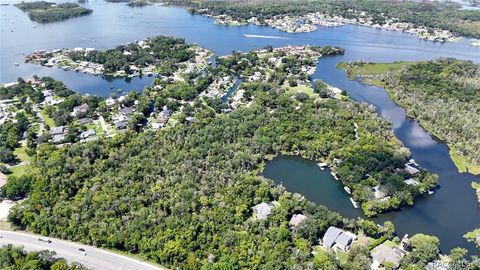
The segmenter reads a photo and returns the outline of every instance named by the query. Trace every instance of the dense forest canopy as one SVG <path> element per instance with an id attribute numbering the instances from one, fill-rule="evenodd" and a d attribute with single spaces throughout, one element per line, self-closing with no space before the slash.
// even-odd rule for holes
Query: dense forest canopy
<path id="1" fill-rule="evenodd" d="M 277 15 L 303 15 L 314 12 L 320 12 L 332 15 L 337 15 L 349 18 L 356 16 L 354 11 L 366 12 L 373 16 L 374 20 L 379 23 L 383 23 L 386 18 L 396 18 L 402 21 L 429 28 L 436 28 L 448 30 L 457 35 L 480 38 L 480 12 L 475 10 L 460 10 L 457 5 L 433 2 L 407 1 L 347 0 L 292 0 L 269 0 L 265 1 L 247 0 L 207 0 L 201 1 L 179 0 L 168 0 L 166 1 L 160 1 L 176 5 L 186 6 L 193 12 L 206 8 L 215 15 L 226 14 L 231 16 L 236 19 L 241 19 L 246 20 L 252 17 L 256 17 L 261 21 Z"/>
<path id="2" fill-rule="evenodd" d="M 452 150 L 454 159 L 461 170 L 468 170 L 473 173 L 480 173 L 480 121 L 480 65 L 471 62 L 452 59 L 439 59 L 432 61 L 427 61 L 410 64 L 403 64 L 403 68 L 398 68 L 388 70 L 391 65 L 387 65 L 379 69 L 379 65 L 360 63 L 351 63 L 344 68 L 353 75 L 363 75 L 369 81 L 386 87 L 392 99 L 407 109 L 409 115 L 419 120 L 422 125 L 439 137 L 447 141 Z M 371 76 L 372 70 L 376 73 Z M 460 158 L 466 160 L 461 162 Z"/>
<path id="3" fill-rule="evenodd" d="M 24 12 L 28 12 L 29 18 L 33 21 L 41 23 L 46 23 L 60 21 L 76 17 L 87 15 L 93 12 L 93 10 L 82 7 L 76 3 L 65 3 L 57 4 L 52 2 L 41 1 L 37 1 L 33 2 L 23 2 L 14 5 Z"/>

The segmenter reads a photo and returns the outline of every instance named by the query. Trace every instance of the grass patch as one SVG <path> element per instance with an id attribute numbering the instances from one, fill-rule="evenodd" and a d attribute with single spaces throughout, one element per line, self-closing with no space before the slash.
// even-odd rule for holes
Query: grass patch
<path id="1" fill-rule="evenodd" d="M 343 62 L 337 64 L 337 68 L 346 71 L 347 74 L 350 80 L 354 79 L 356 76 L 369 75 L 379 75 L 384 73 L 397 71 L 412 63 L 401 61 L 397 61 L 392 63 L 354 63 L 353 65 L 349 63 Z"/>
<path id="2" fill-rule="evenodd" d="M 18 166 L 10 167 L 9 170 L 11 172 L 10 176 L 21 177 L 19 176 L 25 175 L 27 171 L 27 166 L 29 165 L 20 165 Z"/>
<path id="3" fill-rule="evenodd" d="M 309 96 L 314 98 L 318 97 L 318 94 L 313 91 L 315 90 L 311 87 L 306 85 L 299 85 L 297 86 L 288 88 L 288 92 L 291 93 L 303 92 L 309 95 Z"/>
<path id="4" fill-rule="evenodd" d="M 47 115 L 46 111 L 42 110 L 39 111 L 45 122 L 45 124 L 51 127 L 55 127 L 55 124 L 54 120 Z"/>
<path id="5" fill-rule="evenodd" d="M 464 173 L 462 172 L 466 172 L 477 175 L 480 175 L 480 165 L 470 163 L 462 156 L 457 153 L 455 147 L 451 146 L 450 149 L 449 153 L 452 160 L 456 166 L 459 172 Z"/>
<path id="6" fill-rule="evenodd" d="M 28 146 L 21 146 L 23 147 L 16 148 L 13 153 L 17 158 L 18 159 L 22 161 L 28 161 L 30 160 L 30 156 L 26 153 L 27 147 Z"/>

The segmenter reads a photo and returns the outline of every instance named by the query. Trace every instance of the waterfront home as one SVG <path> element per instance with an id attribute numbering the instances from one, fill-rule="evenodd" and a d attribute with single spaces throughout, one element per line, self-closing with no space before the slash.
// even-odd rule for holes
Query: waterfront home
<path id="1" fill-rule="evenodd" d="M 382 269 L 386 262 L 390 263 L 394 269 L 398 268 L 400 261 L 405 255 L 405 251 L 404 251 L 397 247 L 391 247 L 383 243 L 376 247 L 371 253 L 372 259 L 373 257 L 373 262 L 370 268 L 374 270 L 378 269 Z"/>
<path id="2" fill-rule="evenodd" d="M 419 182 L 411 178 L 407 178 L 409 179 L 404 180 L 404 183 L 408 185 L 419 185 Z"/>
<path id="3" fill-rule="evenodd" d="M 88 105 L 84 103 L 85 104 L 83 104 L 79 106 L 74 107 L 73 110 L 72 115 L 74 116 L 78 116 L 80 114 L 85 114 L 89 108 L 89 106 Z"/>
<path id="4" fill-rule="evenodd" d="M 351 232 L 345 231 L 336 227 L 332 226 L 327 229 L 327 230 L 323 238 L 322 239 L 322 246 L 327 250 L 331 249 L 332 248 L 336 248 L 340 249 L 344 251 L 348 251 L 352 244 L 357 238 L 357 236 Z"/>
<path id="5" fill-rule="evenodd" d="M 114 105 L 115 103 L 115 99 L 111 98 L 107 98 L 105 101 L 106 106 L 110 107 Z"/>
<path id="6" fill-rule="evenodd" d="M 268 203 L 263 202 L 259 204 L 258 204 L 253 207 L 252 207 L 254 215 L 254 218 L 258 220 L 263 220 L 265 219 L 270 215 L 273 208 L 274 207 L 272 203 Z"/>
<path id="7" fill-rule="evenodd" d="M 411 175 L 414 175 L 420 172 L 420 171 L 416 165 L 412 163 L 408 163 L 404 165 L 406 166 L 405 167 L 404 170 Z"/>
<path id="8" fill-rule="evenodd" d="M 292 225 L 290 226 L 294 227 L 298 225 L 304 221 L 307 217 L 305 215 L 301 214 L 294 214 L 291 219 L 290 218 L 289 225 Z"/>
<path id="9" fill-rule="evenodd" d="M 322 240 L 322 245 L 326 250 L 330 249 L 334 246 L 335 242 L 335 241 L 342 232 L 342 230 L 336 227 L 332 226 L 328 228 Z"/>

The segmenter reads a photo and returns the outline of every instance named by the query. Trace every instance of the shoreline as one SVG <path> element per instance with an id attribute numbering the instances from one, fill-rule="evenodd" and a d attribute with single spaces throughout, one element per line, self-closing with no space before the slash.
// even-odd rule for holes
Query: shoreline
<path id="1" fill-rule="evenodd" d="M 388 87 L 381 83 L 369 78 L 365 75 L 358 75 L 351 77 L 356 74 L 349 74 L 346 68 L 341 66 L 337 64 L 337 68 L 343 70 L 346 74 L 349 80 L 355 80 L 358 78 L 358 82 L 368 85 L 382 88 L 388 95 L 393 102 L 398 106 L 405 110 L 406 117 L 411 120 L 415 120 L 421 127 L 431 135 L 434 139 L 443 143 L 449 148 L 449 155 L 452 161 L 455 165 L 459 173 L 469 173 L 473 175 L 480 175 L 480 165 L 472 164 L 464 157 L 460 155 L 455 152 L 455 147 L 449 142 L 441 136 L 433 131 L 433 129 L 420 120 L 411 115 L 407 108 L 396 100 L 394 99 Z"/>

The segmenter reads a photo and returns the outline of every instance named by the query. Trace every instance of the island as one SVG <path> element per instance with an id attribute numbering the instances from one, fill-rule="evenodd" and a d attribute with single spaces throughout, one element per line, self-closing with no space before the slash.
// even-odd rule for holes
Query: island
<path id="1" fill-rule="evenodd" d="M 417 119 L 422 126 L 437 137 L 447 141 L 452 159 L 460 172 L 468 172 L 474 174 L 480 174 L 480 123 L 480 87 L 478 83 L 480 76 L 480 65 L 471 62 L 447 58 L 413 63 L 402 62 L 390 63 L 366 63 L 360 62 L 342 63 L 337 66 L 346 71 L 349 77 L 353 79 L 358 76 L 365 82 L 379 86 L 384 87 L 394 101 L 406 109 L 408 116 Z"/>
<path id="2" fill-rule="evenodd" d="M 309 46 L 266 47 L 246 52 L 236 52 L 215 58 L 216 65 L 204 64 L 206 50 L 165 37 L 151 37 L 169 44 L 152 46 L 153 61 L 134 63 L 142 69 L 154 65 L 154 81 L 141 92 L 116 93 L 109 97 L 81 95 L 69 89 L 62 82 L 49 77 L 20 78 L 15 82 L 0 87 L 0 99 L 4 102 L 2 119 L 8 128 L 0 129 L 2 147 L 14 156 L 14 160 L 2 160 L 8 180 L 0 190 L 0 198 L 22 201 L 11 209 L 8 219 L 13 228 L 127 252 L 174 269 L 293 269 L 322 268 L 367 269 L 373 266 L 395 268 L 416 267 L 421 270 L 430 264 L 446 263 L 445 259 L 475 267 L 476 262 L 467 258 L 466 250 L 457 248 L 441 257 L 438 237 L 421 234 L 396 236 L 394 223 L 386 221 L 382 225 L 366 219 L 348 219 L 285 189 L 260 174 L 267 159 L 284 154 L 291 154 L 326 163 L 369 217 L 411 204 L 437 185 L 438 177 L 409 160 L 410 152 L 395 138 L 390 124 L 367 105 L 352 101 L 346 92 L 319 81 L 310 80 L 319 59 L 327 55 L 344 53 L 342 48 Z M 127 45 L 139 58 L 144 55 L 138 41 Z M 79 61 L 96 59 L 83 49 L 78 52 Z M 107 51 L 121 56 L 127 50 L 120 48 L 95 53 L 103 57 Z M 124 60 L 130 66 L 137 58 L 118 58 Z M 14 171 L 15 166 L 24 166 L 22 172 Z M 75 58 L 75 51 L 66 54 Z M 180 48 L 177 55 L 173 48 Z"/>
<path id="3" fill-rule="evenodd" d="M 319 27 L 334 27 L 348 24 L 359 25 L 414 34 L 421 39 L 441 42 L 450 41 L 458 41 L 461 36 L 480 38 L 480 32 L 477 27 L 480 21 L 474 10 L 464 10 L 454 3 L 443 4 L 435 2 L 417 1 L 376 1 L 372 0 L 362 1 L 349 0 L 333 1 L 323 1 L 319 0 L 307 1 L 300 5 L 296 2 L 287 0 L 275 1 L 271 0 L 267 1 L 213 0 L 202 1 L 178 0 L 160 0 L 156 2 L 183 6 L 193 13 L 200 14 L 215 18 L 215 24 L 242 25 L 249 23 L 274 27 L 282 31 L 294 33 L 315 31 Z"/>
<path id="4" fill-rule="evenodd" d="M 123 44 L 113 49 L 101 51 L 94 48 L 85 48 L 59 49 L 51 51 L 39 50 L 25 57 L 25 62 L 43 65 L 49 67 L 57 67 L 67 70 L 72 70 L 97 75 L 103 75 L 111 77 L 123 77 L 150 76 L 154 75 L 169 76 L 175 73 L 189 71 L 194 66 L 198 64 L 207 65 L 210 57 L 214 54 L 210 51 L 191 44 L 186 44 L 184 39 L 161 36 L 151 38 L 147 38 L 143 40 L 135 42 Z"/>
<path id="5" fill-rule="evenodd" d="M 23 2 L 14 5 L 21 10 L 28 13 L 30 20 L 41 23 L 47 23 L 61 21 L 76 17 L 83 16 L 91 14 L 94 10 L 82 7 L 75 3 L 64 3 L 58 4 L 51 2 L 42 1 L 28 2 Z"/>

